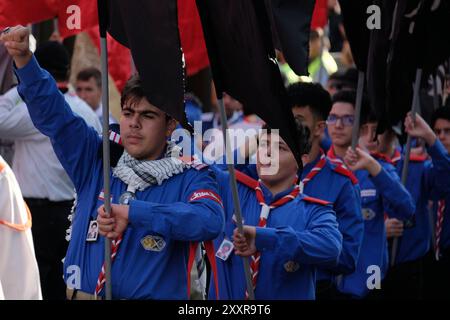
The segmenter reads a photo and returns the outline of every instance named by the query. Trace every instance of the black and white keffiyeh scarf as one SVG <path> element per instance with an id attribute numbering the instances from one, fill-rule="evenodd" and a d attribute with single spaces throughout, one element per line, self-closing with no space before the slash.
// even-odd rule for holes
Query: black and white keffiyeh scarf
<path id="1" fill-rule="evenodd" d="M 168 142 L 167 148 L 164 158 L 157 160 L 138 160 L 132 157 L 125 151 L 119 160 L 116 167 L 113 170 L 113 175 L 121 180 L 128 185 L 128 190 L 137 190 L 141 191 L 152 185 L 161 185 L 163 181 L 168 179 L 174 175 L 182 173 L 185 169 L 190 168 L 190 164 L 182 161 L 180 158 L 181 148 L 173 142 Z"/>

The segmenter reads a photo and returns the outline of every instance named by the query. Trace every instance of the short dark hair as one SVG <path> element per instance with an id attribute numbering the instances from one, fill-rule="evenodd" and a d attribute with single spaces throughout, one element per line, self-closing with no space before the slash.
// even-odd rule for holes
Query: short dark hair
<path id="1" fill-rule="evenodd" d="M 450 106 L 442 106 L 440 107 L 434 111 L 432 118 L 432 122 L 431 123 L 433 128 L 438 119 L 443 119 L 449 121 L 450 121 Z"/>
<path id="2" fill-rule="evenodd" d="M 76 80 L 79 81 L 88 81 L 92 78 L 94 78 L 95 82 L 100 89 L 102 85 L 101 73 L 99 69 L 94 67 L 90 67 L 82 70 L 77 74 Z"/>
<path id="3" fill-rule="evenodd" d="M 361 105 L 360 126 L 372 122 L 377 122 L 378 120 L 376 115 L 373 111 L 371 107 L 370 102 L 366 94 L 363 94 Z M 332 98 L 332 104 L 339 103 L 337 102 L 350 103 L 355 109 L 356 101 L 356 90 L 341 90 L 336 93 Z"/>
<path id="4" fill-rule="evenodd" d="M 62 82 L 67 80 L 68 78 L 70 66 L 70 58 L 69 53 L 62 43 L 55 41 L 47 41 L 40 44 L 37 48 L 34 54 L 41 67 L 46 70 L 54 77 L 57 82 Z"/>
<path id="5" fill-rule="evenodd" d="M 326 120 L 327 117 L 331 109 L 331 98 L 329 94 L 320 84 L 316 83 L 310 83 L 298 82 L 290 85 L 287 89 L 288 98 L 291 108 L 298 107 L 304 107 L 309 106 L 314 116 L 321 120 Z"/>
<path id="6" fill-rule="evenodd" d="M 129 102 L 133 105 L 139 103 L 142 99 L 146 97 L 140 76 L 136 73 L 137 74 L 132 75 L 126 83 L 122 92 L 121 99 L 121 109 L 123 109 L 125 104 Z M 165 112 L 166 122 L 174 118 Z"/>

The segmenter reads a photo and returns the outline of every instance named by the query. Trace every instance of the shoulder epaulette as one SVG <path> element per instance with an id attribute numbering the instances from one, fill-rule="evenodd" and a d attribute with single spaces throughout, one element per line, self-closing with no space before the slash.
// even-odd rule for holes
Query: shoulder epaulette
<path id="1" fill-rule="evenodd" d="M 307 196 L 304 196 L 303 199 L 304 200 L 308 202 L 322 205 L 329 205 L 332 203 L 330 202 L 316 198 Z"/>
<path id="2" fill-rule="evenodd" d="M 352 171 L 351 171 L 343 165 L 342 164 L 334 163 L 335 165 L 333 169 L 333 171 L 344 176 L 348 177 L 351 181 L 353 185 L 355 185 L 359 182 L 355 175 L 354 175 Z"/>

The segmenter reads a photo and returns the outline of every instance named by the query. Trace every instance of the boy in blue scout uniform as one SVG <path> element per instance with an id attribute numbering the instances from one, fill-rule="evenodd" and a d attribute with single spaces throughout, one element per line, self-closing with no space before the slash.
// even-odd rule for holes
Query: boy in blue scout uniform
<path id="1" fill-rule="evenodd" d="M 239 172 L 237 173 L 239 199 L 241 204 L 244 223 L 244 237 L 237 232 L 233 216 L 234 210 L 227 173 L 215 167 L 221 195 L 224 202 L 226 225 L 223 234 L 215 240 L 215 246 L 219 247 L 221 243 L 233 241 L 234 251 L 224 259 L 217 259 L 220 299 L 244 299 L 246 295 L 246 284 L 241 256 L 250 257 L 251 263 L 252 282 L 255 288 L 255 299 L 315 299 L 315 275 L 317 267 L 323 265 L 335 265 L 341 251 L 342 237 L 338 229 L 335 214 L 327 202 L 309 197 L 300 193 L 297 176 L 298 166 L 292 153 L 283 140 L 280 138 L 278 167 L 275 172 L 266 172 L 275 161 L 270 162 L 270 165 L 263 165 L 262 155 L 267 155 L 269 159 L 276 159 L 273 150 L 268 152 L 275 134 L 263 135 L 258 150 L 257 171 L 260 178 L 259 181 Z M 210 298 L 216 298 L 213 285 L 210 289 Z"/>
<path id="2" fill-rule="evenodd" d="M 413 127 L 411 115 L 407 115 L 405 122 L 405 130 L 414 138 L 422 138 L 426 145 L 426 152 L 417 153 L 411 153 L 406 187 L 414 199 L 416 207 L 415 216 L 412 223 L 405 223 L 394 218 L 386 220 L 387 235 L 398 237 L 398 247 L 394 266 L 389 269 L 386 279 L 383 284 L 384 296 L 391 299 L 406 298 L 417 299 L 424 298 L 424 268 L 429 258 L 432 254 L 432 239 L 428 201 L 434 199 L 440 199 L 450 192 L 450 158 L 448 153 L 433 131 L 420 115 L 416 115 L 416 119 Z M 396 150 L 392 140 L 389 135 L 396 137 L 388 131 L 378 137 L 378 150 L 389 157 L 397 169 L 398 174 L 401 175 L 404 163 L 403 156 Z M 423 150 L 421 145 L 418 149 Z"/>
<path id="3" fill-rule="evenodd" d="M 384 214 L 401 219 L 410 219 L 414 213 L 415 208 L 411 196 L 401 184 L 394 166 L 380 158 L 376 159 L 357 146 L 356 151 L 350 149 L 355 109 L 356 93 L 352 91 L 342 91 L 333 96 L 333 105 L 327 120 L 328 127 L 333 144 L 327 156 L 334 162 L 341 163 L 345 157 L 345 165 L 354 172 L 360 184 L 362 213 L 365 221 L 364 236 L 356 271 L 352 274 L 343 276 L 338 285 L 338 290 L 347 296 L 361 298 L 367 296 L 369 292 L 368 280 L 374 271 L 374 288 L 378 287 L 380 281 L 384 278 L 388 265 L 387 243 L 384 222 Z M 362 112 L 361 123 L 362 128 L 360 142 L 361 148 L 369 141 L 363 127 L 368 121 L 368 113 Z M 363 110 L 367 110 L 368 105 L 364 98 L 363 103 Z"/>
<path id="4" fill-rule="evenodd" d="M 122 97 L 121 135 L 125 151 L 114 170 L 110 173 L 112 205 L 111 218 L 105 217 L 102 206 L 103 164 L 98 151 L 101 144 L 101 138 L 78 117 L 71 112 L 49 74 L 40 68 L 28 47 L 29 30 L 22 27 L 16 27 L 0 37 L 16 62 L 16 72 L 20 80 L 19 91 L 27 105 L 34 123 L 39 130 L 50 138 L 60 161 L 74 183 L 79 198 L 72 226 L 71 240 L 64 264 L 64 277 L 72 298 L 93 299 L 104 295 L 101 272 L 104 258 L 104 238 L 86 242 L 88 229 L 92 221 L 97 219 L 100 233 L 114 240 L 112 251 L 115 255 L 112 266 L 112 294 L 114 299 L 184 299 L 188 297 L 186 268 L 190 242 L 215 239 L 223 228 L 223 211 L 220 197 L 216 193 L 217 185 L 210 171 L 194 163 L 186 163 L 175 157 L 177 153 L 173 144 L 166 142 L 176 125 L 176 121 L 148 102 L 144 96 L 138 76 L 129 80 Z"/>
<path id="5" fill-rule="evenodd" d="M 303 182 L 303 193 L 332 203 L 340 231 L 343 237 L 342 251 L 337 265 L 329 268 L 319 268 L 317 276 L 317 299 L 333 299 L 336 279 L 342 274 L 349 274 L 355 271 L 363 236 L 364 226 L 361 211 L 360 192 L 358 183 L 352 172 L 341 165 L 332 162 L 325 157 L 324 151 L 320 148 L 321 138 L 323 136 L 326 125 L 325 121 L 331 109 L 331 99 L 328 92 L 319 84 L 305 83 L 299 82 L 288 87 L 288 94 L 294 116 L 301 121 L 308 127 L 310 132 L 311 150 L 305 160 L 301 178 Z"/>
<path id="6" fill-rule="evenodd" d="M 434 253 L 434 260 L 431 267 L 429 279 L 430 285 L 427 291 L 427 297 L 438 299 L 448 299 L 450 290 L 450 209 L 450 191 L 438 196 L 433 196 L 433 203 L 432 210 L 434 219 L 433 220 L 434 241 L 433 245 Z M 439 140 L 445 148 L 448 154 L 450 151 L 450 106 L 446 105 L 437 109 L 433 115 L 432 122 L 432 126 L 435 133 Z M 450 183 L 448 178 L 446 181 L 446 189 Z"/>

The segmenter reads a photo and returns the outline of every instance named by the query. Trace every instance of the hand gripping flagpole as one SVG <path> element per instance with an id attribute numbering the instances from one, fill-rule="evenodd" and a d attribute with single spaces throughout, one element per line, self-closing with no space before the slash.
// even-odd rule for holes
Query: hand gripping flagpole
<path id="1" fill-rule="evenodd" d="M 237 184 L 236 180 L 235 169 L 232 162 L 233 157 L 231 152 L 230 139 L 228 132 L 227 118 L 223 102 L 223 99 L 218 99 L 221 121 L 224 143 L 226 150 L 226 158 L 227 166 L 230 176 L 230 183 L 232 191 L 232 194 L 235 211 L 236 222 L 238 229 L 241 234 L 244 234 L 241 209 L 238 195 Z M 244 270 L 245 274 L 247 291 L 249 300 L 254 300 L 254 294 L 249 261 L 247 257 L 242 257 L 244 266 Z"/>
<path id="2" fill-rule="evenodd" d="M 108 57 L 106 31 L 107 27 L 107 9 L 106 0 L 98 0 L 99 26 L 101 49 L 101 62 L 102 84 L 102 105 L 103 129 L 102 133 L 103 149 L 103 153 L 104 199 L 104 207 L 108 217 L 111 213 L 110 192 L 110 163 L 109 124 L 109 101 L 108 70 Z M 111 240 L 105 238 L 105 296 L 106 300 L 112 300 L 111 279 Z"/>
<path id="3" fill-rule="evenodd" d="M 416 77 L 414 86 L 414 90 L 412 106 L 411 110 L 413 122 L 415 121 L 415 115 L 420 112 L 420 107 L 419 92 L 421 83 L 422 71 L 420 68 L 416 70 Z M 403 166 L 402 170 L 401 181 L 404 186 L 406 186 L 410 157 L 412 137 L 408 134 Z M 395 237 L 392 243 L 392 247 L 390 263 L 391 267 L 394 266 L 397 253 L 398 249 L 398 244 L 399 238 Z"/>

